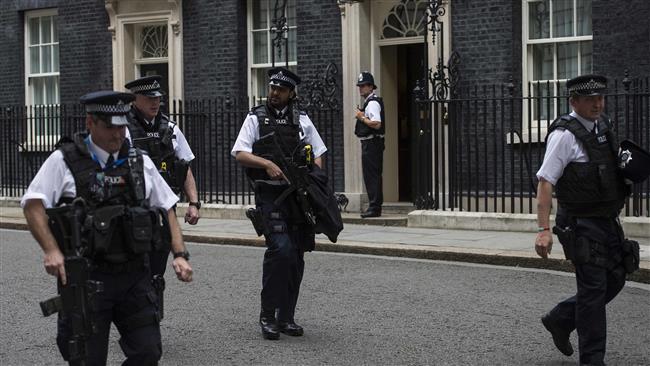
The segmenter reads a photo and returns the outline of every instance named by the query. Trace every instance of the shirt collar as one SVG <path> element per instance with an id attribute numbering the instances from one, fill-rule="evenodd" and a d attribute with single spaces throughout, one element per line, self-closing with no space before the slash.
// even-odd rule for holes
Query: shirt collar
<path id="1" fill-rule="evenodd" d="M 104 167 L 109 155 L 110 154 L 98 146 L 93 142 L 92 137 L 90 134 L 88 137 L 88 147 L 93 156 L 97 159 L 102 167 Z M 119 152 L 113 154 L 113 158 L 117 161 Z"/>
<path id="2" fill-rule="evenodd" d="M 599 120 L 593 121 L 585 118 L 581 116 L 574 111 L 572 111 L 569 115 L 577 119 L 585 128 L 586 129 L 591 132 L 596 126 L 597 121 Z"/>
<path id="3" fill-rule="evenodd" d="M 285 115 L 287 110 L 288 110 L 288 105 L 286 106 L 281 110 L 279 110 L 274 108 L 274 109 L 276 113 L 276 115 Z"/>
<path id="4" fill-rule="evenodd" d="M 367 100 L 369 99 L 374 96 L 375 96 L 375 94 L 373 91 L 369 96 L 365 98 L 365 101 L 369 101 Z"/>

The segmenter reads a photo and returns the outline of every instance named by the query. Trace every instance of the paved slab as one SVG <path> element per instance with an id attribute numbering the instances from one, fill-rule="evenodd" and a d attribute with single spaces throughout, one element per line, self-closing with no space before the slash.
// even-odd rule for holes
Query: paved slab
<path id="1" fill-rule="evenodd" d="M 462 230 L 415 228 L 396 226 L 346 224 L 336 244 L 330 243 L 324 235 L 317 235 L 317 250 L 371 254 L 460 261 L 572 271 L 572 266 L 564 257 L 561 246 L 557 240 L 549 260 L 539 259 L 533 249 L 535 233 L 521 232 Z M 249 220 L 202 218 L 196 226 L 180 223 L 186 240 L 200 242 L 258 246 L 264 246 L 263 238 L 257 237 Z M 634 274 L 631 279 L 650 284 L 650 238 L 633 238 L 641 244 L 641 270 Z M 14 207 L 0 207 L 0 227 L 27 229 L 21 209 Z"/>

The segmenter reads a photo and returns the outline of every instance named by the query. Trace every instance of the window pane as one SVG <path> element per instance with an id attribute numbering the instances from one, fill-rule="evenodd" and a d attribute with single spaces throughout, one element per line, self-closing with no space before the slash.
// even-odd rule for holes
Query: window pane
<path id="1" fill-rule="evenodd" d="M 43 46 L 41 47 L 42 55 L 42 71 L 43 73 L 50 72 L 52 71 L 52 67 L 51 56 L 52 58 L 51 46 Z"/>
<path id="2" fill-rule="evenodd" d="M 533 45 L 533 80 L 550 80 L 554 79 L 553 74 L 553 44 L 547 44 L 545 45 Z"/>
<path id="3" fill-rule="evenodd" d="M 557 62 L 558 79 L 566 79 L 578 76 L 578 42 L 572 42 L 570 43 L 559 43 L 557 46 L 558 57 Z"/>
<path id="4" fill-rule="evenodd" d="M 266 31 L 258 31 L 253 33 L 253 63 L 257 64 L 260 63 L 265 63 L 269 62 L 268 45 L 268 38 L 267 40 L 268 32 Z"/>
<path id="5" fill-rule="evenodd" d="M 556 101 L 558 106 L 558 110 L 556 114 L 557 115 L 570 113 L 571 112 L 571 108 L 567 98 L 561 97 L 562 98 L 557 98 Z M 559 83 L 558 91 L 557 95 L 560 96 L 567 96 L 568 94 L 566 87 L 566 83 L 567 82 L 563 81 Z"/>
<path id="6" fill-rule="evenodd" d="M 32 46 L 31 48 L 30 46 L 30 68 L 29 73 L 32 74 L 40 73 L 40 47 L 36 46 Z"/>
<path id="7" fill-rule="evenodd" d="M 581 65 L 580 74 L 593 73 L 592 58 L 593 60 L 592 51 L 592 41 L 585 41 L 580 43 Z"/>
<path id="8" fill-rule="evenodd" d="M 53 16 L 52 18 L 52 22 L 53 42 L 59 42 L 58 27 L 58 16 Z"/>
<path id="9" fill-rule="evenodd" d="M 53 67 L 53 72 L 59 72 L 59 46 L 58 44 L 54 44 L 52 47 L 53 53 L 52 59 Z"/>
<path id="10" fill-rule="evenodd" d="M 295 28 L 289 30 L 288 37 L 289 60 L 292 61 L 296 61 L 296 45 L 297 31 Z"/>
<path id="11" fill-rule="evenodd" d="M 253 20 L 252 29 L 268 29 L 267 19 L 268 13 L 268 0 L 252 0 L 252 12 Z"/>
<path id="12" fill-rule="evenodd" d="M 58 104 L 57 88 L 58 80 L 57 82 L 58 77 L 52 76 L 54 77 L 48 77 L 44 78 L 45 89 L 45 93 L 44 98 L 45 104 Z"/>
<path id="13" fill-rule="evenodd" d="M 542 1 L 529 3 L 529 38 L 532 39 L 547 38 L 550 36 L 549 31 L 550 24 L 549 17 L 549 0 L 544 0 Z"/>
<path id="14" fill-rule="evenodd" d="M 42 105 L 44 102 L 44 97 L 43 82 L 42 78 L 31 78 L 30 80 L 32 84 L 32 91 L 33 101 L 34 105 Z"/>
<path id="15" fill-rule="evenodd" d="M 41 43 L 49 43 L 52 41 L 51 26 L 51 17 L 42 17 L 41 20 L 41 32 L 42 36 L 41 39 Z"/>
<path id="16" fill-rule="evenodd" d="M 567 37 L 573 35 L 573 0 L 562 0 L 558 1 L 553 1 L 553 37 Z"/>
<path id="17" fill-rule="evenodd" d="M 577 15 L 577 36 L 586 35 L 592 35 L 592 0 L 577 0 L 577 7 L 576 11 Z"/>
<path id="18" fill-rule="evenodd" d="M 535 82 L 531 84 L 533 95 L 538 98 L 533 99 L 533 119 L 539 121 L 544 120 L 549 118 L 549 103 L 552 109 L 553 103 L 553 99 L 549 97 L 549 93 L 553 88 L 553 84 L 548 82 Z"/>
<path id="19" fill-rule="evenodd" d="M 168 57 L 168 51 L 167 25 L 157 25 L 155 26 L 148 26 L 142 27 L 140 34 L 140 42 L 141 58 L 151 58 Z"/>
<path id="20" fill-rule="evenodd" d="M 287 21 L 287 25 L 290 26 L 295 26 L 296 24 L 296 7 L 295 0 L 289 0 L 287 3 L 287 15 L 286 13 Z"/>
<path id="21" fill-rule="evenodd" d="M 30 45 L 39 44 L 39 35 L 40 37 L 39 30 L 39 18 L 30 18 L 29 21 L 30 43 Z"/>
<path id="22" fill-rule="evenodd" d="M 257 100 L 261 98 L 266 98 L 268 92 L 267 87 L 268 89 L 268 83 L 267 68 L 260 68 L 258 69 L 254 69 L 257 87 L 257 91 L 254 91 L 255 95 L 253 95 Z"/>

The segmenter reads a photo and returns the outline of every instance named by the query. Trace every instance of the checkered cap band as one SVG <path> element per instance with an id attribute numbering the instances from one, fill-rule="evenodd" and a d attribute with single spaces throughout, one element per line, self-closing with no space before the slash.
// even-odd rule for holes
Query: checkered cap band
<path id="1" fill-rule="evenodd" d="M 136 85 L 130 88 L 131 92 L 136 93 L 146 92 L 151 91 L 156 91 L 160 90 L 161 86 L 159 82 L 155 79 L 153 82 L 145 84 L 140 85 Z"/>
<path id="2" fill-rule="evenodd" d="M 118 104 L 86 104 L 85 107 L 87 113 L 94 113 L 110 115 L 124 115 L 128 113 L 131 108 L 130 104 L 125 104 L 121 102 Z"/>
<path id="3" fill-rule="evenodd" d="M 276 81 L 288 83 L 294 86 L 297 84 L 295 80 L 287 76 L 281 71 L 275 74 L 274 74 L 270 77 L 270 81 L 272 82 Z"/>
<path id="4" fill-rule="evenodd" d="M 579 92 L 597 90 L 604 89 L 606 88 L 606 84 L 602 82 L 597 81 L 593 79 L 590 79 L 589 81 L 573 85 L 567 90 L 570 92 Z"/>

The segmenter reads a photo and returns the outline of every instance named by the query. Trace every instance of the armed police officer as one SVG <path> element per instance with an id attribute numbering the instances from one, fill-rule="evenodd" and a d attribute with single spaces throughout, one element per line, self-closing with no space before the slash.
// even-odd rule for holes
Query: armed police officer
<path id="1" fill-rule="evenodd" d="M 289 183 L 283 171 L 288 163 L 303 165 L 309 160 L 320 167 L 322 163 L 322 154 L 328 151 L 310 118 L 294 104 L 296 96 L 295 88 L 300 82 L 300 78 L 285 68 L 272 68 L 268 73 L 270 78 L 267 102 L 252 109 L 244 122 L 232 150 L 232 154 L 240 164 L 246 167 L 250 179 L 254 182 L 257 211 L 261 217 L 255 230 L 265 235 L 267 249 L 264 256 L 261 301 L 260 325 L 264 339 L 278 339 L 280 332 L 293 336 L 303 336 L 303 328 L 295 323 L 294 315 L 304 268 L 304 252 L 314 249 L 314 231 L 299 201 L 299 192 L 288 190 Z"/>
<path id="2" fill-rule="evenodd" d="M 576 328 L 578 333 L 580 365 L 603 365 L 606 345 L 606 304 L 612 300 L 624 286 L 626 272 L 634 271 L 634 255 L 638 266 L 638 242 L 625 240 L 618 216 L 629 190 L 618 167 L 618 146 L 612 128 L 612 122 L 603 114 L 607 78 L 596 75 L 584 75 L 566 81 L 572 112 L 557 119 L 550 126 L 546 141 L 546 151 L 543 163 L 537 174 L 539 180 L 537 196 L 539 232 L 535 241 L 535 249 L 538 255 L 545 258 L 550 254 L 553 242 L 549 224 L 553 187 L 558 203 L 556 222 L 553 232 L 558 235 L 566 257 L 574 262 L 577 284 L 577 294 L 561 302 L 542 318 L 542 323 L 551 334 L 555 345 L 564 355 L 570 355 L 574 352 L 568 336 Z"/>
<path id="3" fill-rule="evenodd" d="M 173 209 L 178 198 L 164 182 L 150 158 L 128 144 L 125 139 L 128 112 L 134 95 L 110 91 L 88 93 L 80 99 L 85 106 L 87 133 L 76 134 L 73 142 L 64 144 L 48 157 L 32 181 L 21 202 L 31 232 L 45 253 L 44 264 L 47 273 L 57 277 L 61 295 L 47 312 L 59 311 L 57 342 L 62 356 L 72 364 L 102 365 L 106 363 L 110 326 L 113 321 L 121 335 L 120 345 L 126 357 L 125 365 L 156 365 L 162 353 L 158 311 L 155 304 L 156 296 L 151 283 L 148 256 L 157 234 L 156 229 L 161 219 L 168 220 L 171 231 L 171 244 L 175 253 L 187 253 Z M 180 281 L 192 281 L 192 268 L 182 255 L 171 263 Z"/>
<path id="4" fill-rule="evenodd" d="M 189 203 L 185 216 L 185 221 L 192 225 L 196 225 L 200 217 L 199 212 L 201 205 L 199 200 L 195 180 L 191 169 L 190 163 L 195 157 L 184 135 L 178 126 L 166 115 L 161 112 L 160 107 L 163 94 L 161 88 L 161 76 L 156 75 L 139 78 L 124 85 L 135 95 L 135 100 L 127 117 L 129 121 L 127 138 L 131 140 L 134 146 L 146 151 L 167 183 L 176 194 L 183 192 L 188 199 Z M 152 279 L 162 306 L 165 285 L 164 276 L 170 249 L 168 243 L 163 242 L 150 254 Z"/>
<path id="5" fill-rule="evenodd" d="M 358 76 L 357 85 L 359 89 L 360 96 L 364 98 L 364 103 L 363 107 L 355 111 L 356 122 L 355 127 L 355 133 L 361 142 L 362 148 L 362 166 L 363 178 L 369 201 L 369 206 L 367 210 L 360 214 L 362 218 L 381 216 L 383 200 L 382 179 L 383 164 L 384 140 L 385 129 L 384 106 L 382 99 L 377 96 L 374 91 L 377 87 L 374 82 L 374 78 L 371 73 L 364 71 Z"/>

